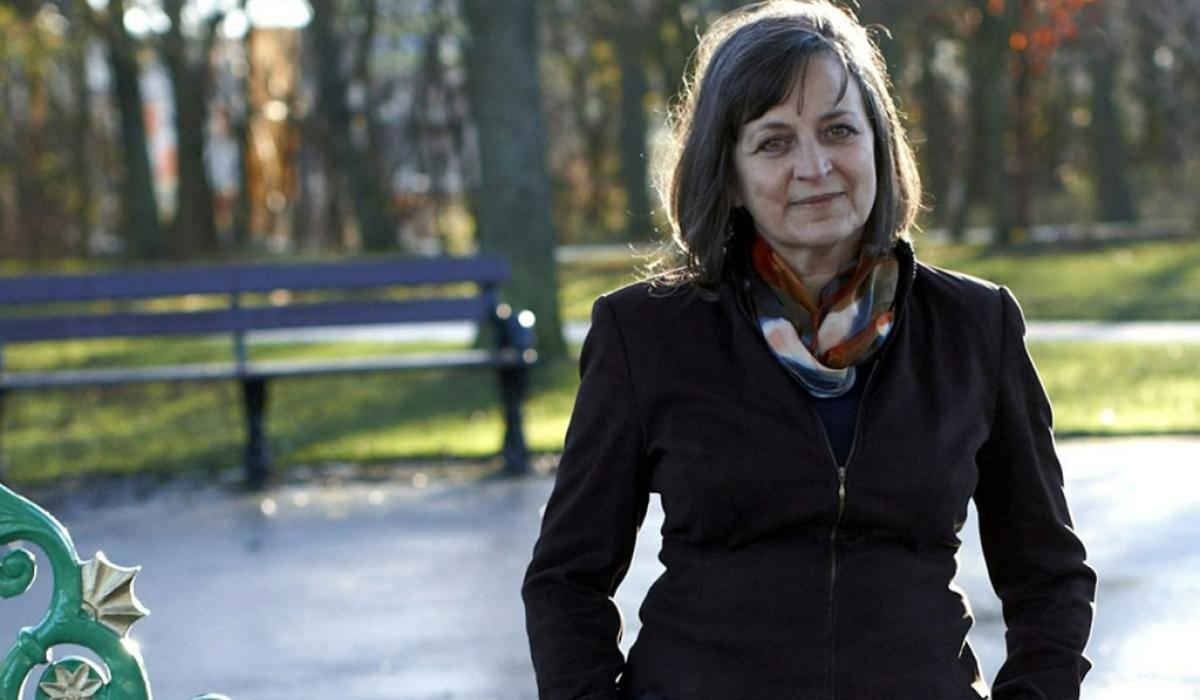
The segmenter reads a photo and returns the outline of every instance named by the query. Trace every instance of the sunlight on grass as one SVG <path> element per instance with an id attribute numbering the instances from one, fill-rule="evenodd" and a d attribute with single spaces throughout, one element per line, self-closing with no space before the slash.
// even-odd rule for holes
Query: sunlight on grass
<path id="1" fill-rule="evenodd" d="M 936 246 L 917 238 L 917 257 L 925 262 L 981 277 L 1010 287 L 1020 301 L 1028 318 L 1063 320 L 1200 320 L 1200 238 L 1081 246 L 1032 246 L 1004 249 L 959 245 Z M 631 254 L 625 262 L 608 260 L 602 263 L 565 265 L 560 268 L 560 296 L 565 319 L 588 320 L 592 301 L 600 293 L 623 286 L 638 278 L 637 269 L 644 262 Z"/>
<path id="2" fill-rule="evenodd" d="M 240 389 L 231 382 L 111 387 L 9 394 L 4 421 L 4 453 L 13 483 L 48 480 L 64 474 L 203 471 L 239 468 L 242 459 L 243 433 Z M 502 425 L 496 377 L 493 372 L 444 370 L 279 380 L 271 384 L 267 429 L 275 462 L 280 467 L 338 462 L 386 463 L 392 460 L 437 457 L 493 457 L 501 447 Z M 1200 431 L 1200 344 L 1103 344 L 1068 342 L 1031 343 L 1031 351 L 1054 405 L 1057 435 L 1126 435 Z M 538 366 L 525 409 L 527 438 L 534 452 L 559 452 L 579 381 L 574 359 Z"/>
<path id="3" fill-rule="evenodd" d="M 133 367 L 234 361 L 233 343 L 228 335 L 216 337 L 199 337 L 83 340 L 66 342 L 44 342 L 12 344 L 5 348 L 5 368 L 11 371 L 23 371 L 102 368 L 107 367 Z M 453 343 L 411 342 L 356 342 L 279 343 L 250 343 L 247 350 L 249 361 L 289 359 L 319 359 L 427 352 L 463 347 Z"/>
<path id="4" fill-rule="evenodd" d="M 8 393 L 3 420 L 3 456 L 11 482 L 50 480 L 62 474 L 203 471 L 239 468 L 244 447 L 241 389 L 235 382 L 99 387 Z M 386 463 L 393 460 L 443 456 L 492 458 L 501 447 L 502 423 L 495 372 L 476 370 L 327 376 L 271 382 L 267 429 L 273 456 L 278 467 L 332 462 Z M 995 250 L 975 247 L 918 245 L 921 259 L 1011 286 L 1030 319 L 1200 319 L 1200 239 L 1058 248 L 1030 247 Z M 1107 344 L 1072 342 L 1035 342 L 1030 348 L 1055 407 L 1056 429 L 1060 436 L 1200 433 L 1200 344 Z M 232 341 L 223 337 L 109 340 L 9 345 L 4 360 L 11 371 L 232 361 Z M 527 439 L 533 451 L 560 451 L 578 383 L 575 359 L 538 366 L 525 409 Z M 586 321 L 596 295 L 632 282 L 645 260 L 632 256 L 604 262 L 563 264 L 560 275 L 565 318 Z M 443 350 L 458 346 L 442 343 L 251 343 L 251 360 L 311 359 Z"/>
<path id="5" fill-rule="evenodd" d="M 1200 345 L 1175 343 L 1163 344 L 1099 344 L 1076 342 L 1031 343 L 1031 352 L 1054 406 L 1056 432 L 1061 435 L 1080 434 L 1141 434 L 1200 431 L 1200 373 L 1195 372 L 1200 363 Z"/>
<path id="6" fill-rule="evenodd" d="M 931 263 L 979 276 L 1011 287 L 1029 318 L 1064 320 L 1200 320 L 1200 239 L 1187 239 L 1070 247 L 1033 247 L 1008 250 L 961 246 L 925 246 L 919 248 L 919 255 Z"/>
<path id="7" fill-rule="evenodd" d="M 638 260 L 631 257 L 627 263 L 585 264 L 561 265 L 559 271 L 561 312 L 565 320 L 590 320 L 592 302 L 600 295 L 636 281 L 640 278 L 637 270 Z"/>

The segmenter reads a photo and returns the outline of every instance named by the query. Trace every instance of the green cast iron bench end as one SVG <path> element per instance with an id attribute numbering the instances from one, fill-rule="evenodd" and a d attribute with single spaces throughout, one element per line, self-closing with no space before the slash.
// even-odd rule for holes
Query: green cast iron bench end
<path id="1" fill-rule="evenodd" d="M 133 582 L 140 567 L 124 567 L 113 564 L 100 552 L 85 562 L 78 557 L 66 528 L 46 510 L 0 484 L 0 546 L 23 541 L 41 548 L 54 576 L 49 608 L 40 622 L 19 632 L 17 639 L 0 660 L 0 700 L 20 700 L 29 682 L 35 683 L 35 700 L 150 700 L 152 696 L 141 652 L 128 633 L 133 624 L 150 613 L 134 595 Z M 28 591 L 37 574 L 37 563 L 31 551 L 18 547 L 10 549 L 0 561 L 0 597 L 10 599 Z M 75 655 L 53 660 L 53 647 L 65 644 L 79 645 L 94 653 L 101 663 Z M 227 696 L 207 693 L 192 700 L 229 700 Z M 38 678 L 30 678 L 38 666 L 47 665 Z"/>

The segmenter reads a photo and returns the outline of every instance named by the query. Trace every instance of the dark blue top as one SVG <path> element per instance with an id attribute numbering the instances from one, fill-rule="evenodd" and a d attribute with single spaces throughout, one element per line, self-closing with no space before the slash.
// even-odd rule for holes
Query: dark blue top
<path id="1" fill-rule="evenodd" d="M 836 397 L 828 398 L 810 397 L 818 413 L 823 424 L 836 460 L 839 465 L 845 465 L 854 440 L 859 405 L 868 378 L 876 362 L 876 358 L 872 357 L 856 367 L 856 377 L 853 387 L 846 393 Z"/>

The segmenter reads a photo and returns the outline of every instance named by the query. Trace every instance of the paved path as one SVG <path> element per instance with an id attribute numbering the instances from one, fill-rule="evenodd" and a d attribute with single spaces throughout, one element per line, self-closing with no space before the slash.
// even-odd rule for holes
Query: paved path
<path id="1" fill-rule="evenodd" d="M 314 480 L 283 485 L 257 496 L 185 481 L 144 489 L 133 485 L 45 495 L 41 498 L 73 532 L 82 556 L 102 548 L 116 564 L 144 564 L 136 588 L 154 615 L 135 626 L 159 698 L 188 698 L 204 690 L 221 690 L 237 700 L 525 700 L 535 695 L 525 642 L 518 588 L 552 478 L 429 482 L 410 474 L 381 481 Z M 1076 522 L 1102 580 L 1098 615 L 1089 654 L 1096 666 L 1084 690 L 1088 700 L 1200 698 L 1200 669 L 1195 656 L 1195 636 L 1200 624 L 1200 438 L 1065 441 L 1060 447 Z M 976 540 L 969 538 L 961 556 L 960 583 L 970 594 L 978 620 L 972 639 L 991 676 L 1003 653 L 998 607 L 988 588 Z M 660 569 L 655 556 L 661 511 L 653 504 L 628 580 L 617 597 L 635 636 L 637 602 Z M 34 591 L 0 605 L 0 641 L 43 614 L 47 591 L 43 580 Z"/>

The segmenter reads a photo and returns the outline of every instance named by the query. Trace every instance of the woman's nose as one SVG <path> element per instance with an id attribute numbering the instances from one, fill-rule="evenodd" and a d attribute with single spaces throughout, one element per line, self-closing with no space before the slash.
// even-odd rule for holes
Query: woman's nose
<path id="1" fill-rule="evenodd" d="M 812 142 L 806 143 L 800 142 L 794 150 L 793 155 L 793 176 L 800 180 L 819 180 L 830 174 L 832 167 L 831 160 L 826 150 L 821 144 Z"/>

